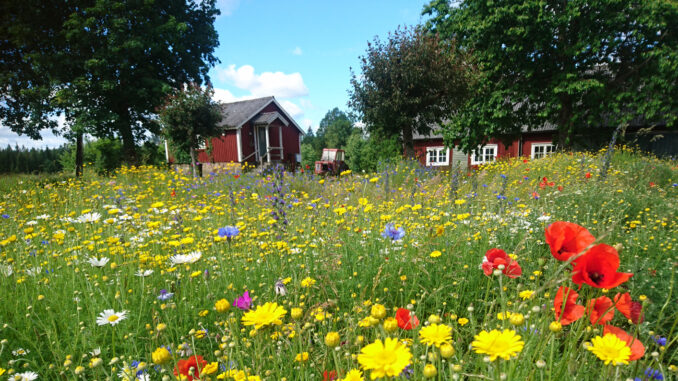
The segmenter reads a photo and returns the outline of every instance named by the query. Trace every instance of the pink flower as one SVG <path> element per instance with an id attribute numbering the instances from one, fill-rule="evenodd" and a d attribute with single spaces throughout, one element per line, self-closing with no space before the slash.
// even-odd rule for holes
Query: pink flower
<path id="1" fill-rule="evenodd" d="M 236 299 L 233 304 L 238 308 L 242 310 L 249 310 L 251 305 L 252 300 L 250 296 L 248 291 L 245 291 L 242 296 L 241 296 L 237 298 Z"/>

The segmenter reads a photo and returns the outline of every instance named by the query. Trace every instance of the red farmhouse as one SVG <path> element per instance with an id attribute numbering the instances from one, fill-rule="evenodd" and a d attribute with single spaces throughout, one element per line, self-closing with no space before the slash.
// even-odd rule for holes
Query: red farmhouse
<path id="1" fill-rule="evenodd" d="M 456 147 L 449 149 L 445 147 L 439 128 L 434 128 L 430 135 L 420 135 L 415 133 L 413 137 L 415 154 L 422 165 L 447 168 L 457 167 L 466 168 L 492 162 L 501 157 L 529 157 L 534 159 L 546 156 L 554 152 L 556 147 L 554 142 L 556 127 L 548 124 L 540 128 L 529 131 L 525 129 L 519 138 L 512 141 L 510 145 L 506 146 L 499 140 L 494 138 L 490 139 L 487 144 L 479 147 L 478 152 L 467 155 Z"/>
<path id="2" fill-rule="evenodd" d="M 222 104 L 222 112 L 223 118 L 220 125 L 223 129 L 222 137 L 212 138 L 210 151 L 205 145 L 198 150 L 198 161 L 204 163 L 215 163 L 226 162 L 259 164 L 277 162 L 293 165 L 301 161 L 300 146 L 303 130 L 272 96 L 261 98 Z"/>

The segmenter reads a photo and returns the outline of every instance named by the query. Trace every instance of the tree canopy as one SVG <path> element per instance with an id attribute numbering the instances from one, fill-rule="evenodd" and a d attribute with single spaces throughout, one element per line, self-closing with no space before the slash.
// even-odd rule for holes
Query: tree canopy
<path id="1" fill-rule="evenodd" d="M 466 96 L 467 82 L 469 73 L 464 54 L 456 49 L 454 41 L 442 41 L 437 35 L 425 33 L 421 28 L 400 28 L 388 36 L 387 41 L 382 41 L 377 37 L 368 46 L 366 54 L 361 57 L 361 69 L 359 74 L 352 73 L 349 104 L 365 124 L 370 133 L 377 133 L 382 136 L 397 136 L 402 138 L 406 155 L 410 157 L 414 157 L 413 142 L 413 132 L 428 134 L 433 126 L 441 123 L 450 117 Z"/>
<path id="2" fill-rule="evenodd" d="M 101 0 L 50 1 L 28 0 L 19 2 L 2 2 L 0 9 L 0 32 L 3 36 L 0 46 L 0 69 L 0 120 L 16 132 L 38 139 L 41 128 L 56 128 L 54 113 L 64 112 L 68 121 L 96 137 L 116 137 L 122 140 L 126 157 L 132 162 L 136 161 L 136 143 L 147 131 L 158 132 L 154 114 L 170 90 L 186 83 L 208 81 L 207 71 L 218 61 L 213 53 L 219 42 L 213 23 L 218 12 L 214 0 L 199 1 L 173 0 L 139 1 Z"/>
<path id="3" fill-rule="evenodd" d="M 560 145 L 569 145 L 575 132 L 585 128 L 622 125 L 636 119 L 673 125 L 678 107 L 677 81 L 678 72 L 678 3 L 668 1 L 577 0 L 573 1 L 537 0 L 505 1 L 465 0 L 453 3 L 446 0 L 432 0 L 422 12 L 431 16 L 426 29 L 458 44 L 459 48 L 471 53 L 478 69 L 470 96 L 446 127 L 444 133 L 448 142 L 459 140 L 466 151 L 472 150 L 491 136 L 510 138 L 520 133 L 522 127 L 537 128 L 549 123 L 558 126 Z"/>
<path id="4" fill-rule="evenodd" d="M 203 89 L 196 84 L 192 84 L 179 91 L 175 91 L 168 99 L 166 103 L 159 111 L 160 120 L 164 128 L 164 134 L 176 148 L 190 153 L 193 175 L 196 175 L 195 168 L 196 162 L 195 151 L 204 141 L 221 133 L 218 123 L 222 120 L 219 104 L 212 100 L 213 92 L 211 88 Z"/>

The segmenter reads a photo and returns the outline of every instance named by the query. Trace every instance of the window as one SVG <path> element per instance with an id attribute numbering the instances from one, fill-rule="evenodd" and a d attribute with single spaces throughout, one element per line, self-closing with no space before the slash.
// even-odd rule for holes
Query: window
<path id="1" fill-rule="evenodd" d="M 555 152 L 556 148 L 555 144 L 549 143 L 533 143 L 531 146 L 531 159 L 537 159 L 542 158 L 549 155 L 554 152 Z"/>
<path id="2" fill-rule="evenodd" d="M 449 150 L 445 147 L 427 147 L 426 164 L 428 166 L 442 166 L 449 165 Z"/>
<path id="3" fill-rule="evenodd" d="M 198 144 L 198 149 L 201 150 L 206 150 L 207 146 L 207 142 L 206 139 L 202 138 L 198 136 L 197 138 Z"/>
<path id="4" fill-rule="evenodd" d="M 478 148 L 478 150 L 473 152 L 471 158 L 471 164 L 476 165 L 489 163 L 495 161 L 498 153 L 498 146 L 495 144 L 490 144 Z"/>

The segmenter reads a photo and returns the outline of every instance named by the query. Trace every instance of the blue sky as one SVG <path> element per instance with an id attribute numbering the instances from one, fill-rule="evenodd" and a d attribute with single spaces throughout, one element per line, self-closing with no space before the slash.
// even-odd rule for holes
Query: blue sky
<path id="1" fill-rule="evenodd" d="M 367 42 L 378 36 L 383 40 L 399 26 L 419 24 L 422 20 L 421 11 L 428 0 L 344 0 L 338 1 L 316 0 L 217 0 L 222 13 L 217 19 L 215 25 L 219 34 L 220 45 L 214 53 L 222 61 L 209 72 L 215 89 L 215 98 L 222 101 L 231 101 L 273 95 L 305 130 L 310 126 L 315 130 L 326 112 L 335 107 L 347 111 L 348 91 L 350 84 L 350 67 L 359 74 L 359 57 L 365 53 Z M 43 141 L 35 141 L 15 135 L 5 127 L 0 127 L 0 146 L 17 143 L 26 147 L 57 146 L 65 141 L 47 131 L 43 135 Z"/>

